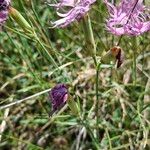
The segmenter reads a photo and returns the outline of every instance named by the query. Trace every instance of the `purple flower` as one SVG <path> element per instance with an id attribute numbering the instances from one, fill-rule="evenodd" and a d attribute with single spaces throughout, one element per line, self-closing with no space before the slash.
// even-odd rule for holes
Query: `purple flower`
<path id="1" fill-rule="evenodd" d="M 107 1 L 109 0 L 104 0 L 105 3 L 108 9 L 110 16 L 110 17 L 107 21 L 107 30 L 116 35 L 132 35 L 134 36 L 142 34 L 142 33 L 150 31 L 150 14 L 146 13 L 146 12 L 150 11 L 149 8 L 145 8 L 147 7 L 143 5 L 143 0 L 121 0 L 121 1 L 118 6 L 115 6 L 111 3 Z"/>
<path id="2" fill-rule="evenodd" d="M 63 84 L 57 84 L 54 88 L 53 87 L 49 93 L 50 98 L 52 103 L 52 109 L 53 107 L 52 113 L 64 106 L 68 98 L 68 90 L 67 85 Z"/>
<path id="3" fill-rule="evenodd" d="M 8 9 L 10 4 L 10 0 L 0 0 L 0 26 L 3 25 L 3 24 L 6 20 L 8 16 Z"/>
<path id="4" fill-rule="evenodd" d="M 57 15 L 62 18 L 58 20 L 54 22 L 51 23 L 55 26 L 52 27 L 64 27 L 68 26 L 68 25 L 76 20 L 80 20 L 90 9 L 91 4 L 92 4 L 97 0 L 60 0 L 60 2 L 56 4 L 48 4 L 51 6 L 55 7 L 57 11 Z"/>

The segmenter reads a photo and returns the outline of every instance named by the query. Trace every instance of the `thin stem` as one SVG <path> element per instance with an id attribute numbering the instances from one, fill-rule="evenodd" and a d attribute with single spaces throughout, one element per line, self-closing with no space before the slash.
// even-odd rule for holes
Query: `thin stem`
<path id="1" fill-rule="evenodd" d="M 94 37 L 93 33 L 92 26 L 91 22 L 90 17 L 91 16 L 87 15 L 83 18 L 82 23 L 83 21 L 83 29 L 85 40 L 86 53 L 90 56 L 94 57 L 96 54 L 96 46 Z"/>
<path id="2" fill-rule="evenodd" d="M 133 50 L 134 48 L 133 55 L 133 84 L 135 87 L 136 83 L 136 75 L 137 77 L 136 72 L 136 57 L 137 43 L 136 38 L 134 38 L 133 41 Z"/>
<path id="3" fill-rule="evenodd" d="M 95 54 L 93 57 L 92 56 L 95 66 L 96 68 L 97 66 L 97 59 Z"/>
<path id="4" fill-rule="evenodd" d="M 43 91 L 42 91 L 30 96 L 20 100 L 17 100 L 11 103 L 0 107 L 0 110 L 5 109 L 10 107 L 21 103 L 34 98 L 34 100 L 36 96 L 37 97 L 41 95 L 50 91 L 52 89 L 47 89 Z"/>
<path id="5" fill-rule="evenodd" d="M 91 137 L 92 140 L 96 148 L 96 149 L 100 149 L 99 145 L 99 141 L 94 137 L 93 132 L 90 128 L 87 122 L 84 122 L 80 117 L 80 121 L 82 124 L 84 126 Z M 85 119 L 85 121 L 86 121 L 86 120 Z"/>
<path id="6" fill-rule="evenodd" d="M 36 37 L 37 42 L 39 43 L 41 47 L 46 53 L 49 57 L 56 68 L 58 68 L 58 65 L 57 64 L 51 55 L 47 50 L 39 39 L 40 38 Z"/>
<path id="7" fill-rule="evenodd" d="M 112 150 L 112 145 L 111 140 L 109 134 L 107 127 L 105 131 L 108 139 L 109 145 L 109 149 Z"/>
<path id="8" fill-rule="evenodd" d="M 96 100 L 96 104 L 95 111 L 96 119 L 97 133 L 97 139 L 99 137 L 99 133 L 98 129 L 99 121 L 98 122 L 99 118 L 99 112 L 98 114 L 99 110 L 99 91 L 98 93 L 99 89 L 99 77 L 100 67 L 101 63 L 97 61 L 96 56 L 94 56 L 93 59 L 95 65 L 96 71 L 95 87 Z"/>
<path id="9" fill-rule="evenodd" d="M 99 106 L 98 108 L 99 104 L 99 97 L 98 93 L 99 87 L 99 73 L 100 63 L 98 63 L 96 56 L 96 46 L 93 33 L 92 27 L 90 19 L 90 18 L 88 15 L 84 17 L 83 22 L 83 28 L 85 37 L 86 45 L 87 50 L 90 56 L 92 56 L 95 66 L 96 70 L 95 88 L 96 92 L 95 90 L 96 98 L 96 104 L 95 113 L 97 121 L 96 120 L 97 132 L 97 139 L 99 139 L 98 123 L 98 119 L 99 117 L 98 112 Z M 95 136 L 93 134 L 91 135 Z M 96 137 L 92 137 L 94 138 Z"/>
<path id="10" fill-rule="evenodd" d="M 99 93 L 98 95 L 99 91 L 98 93 L 99 89 L 99 78 L 100 64 L 102 63 L 98 63 L 96 69 L 96 107 L 95 111 L 96 115 L 96 124 L 98 128 L 99 122 L 99 112 L 98 114 L 99 110 Z M 99 137 L 99 132 L 97 128 L 97 137 Z"/>
<path id="11" fill-rule="evenodd" d="M 119 46 L 120 43 L 123 36 L 124 35 L 121 35 L 116 45 L 117 46 Z"/>
<path id="12" fill-rule="evenodd" d="M 136 85 L 136 55 L 134 51 L 133 56 L 133 84 Z"/>

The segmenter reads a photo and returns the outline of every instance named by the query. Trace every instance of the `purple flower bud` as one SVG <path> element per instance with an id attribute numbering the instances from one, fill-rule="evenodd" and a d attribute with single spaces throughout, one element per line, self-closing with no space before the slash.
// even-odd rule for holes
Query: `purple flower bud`
<path id="1" fill-rule="evenodd" d="M 8 9 L 10 4 L 10 0 L 0 0 L 0 26 L 3 25 L 3 24 L 6 20 L 8 16 Z"/>
<path id="2" fill-rule="evenodd" d="M 57 84 L 54 88 L 53 87 L 49 93 L 50 98 L 52 103 L 52 110 L 53 108 L 52 112 L 54 112 L 58 110 L 65 105 L 66 102 L 68 98 L 68 89 L 67 85 L 63 84 Z"/>
<path id="3" fill-rule="evenodd" d="M 48 4 L 51 6 L 55 7 L 57 11 L 56 11 L 58 16 L 61 17 L 60 19 L 54 22 L 51 23 L 55 26 L 52 27 L 64 27 L 68 26 L 68 25 L 76 20 L 80 20 L 90 9 L 91 5 L 95 2 L 97 1 L 95 0 L 59 0 L 59 3 L 53 4 Z"/>

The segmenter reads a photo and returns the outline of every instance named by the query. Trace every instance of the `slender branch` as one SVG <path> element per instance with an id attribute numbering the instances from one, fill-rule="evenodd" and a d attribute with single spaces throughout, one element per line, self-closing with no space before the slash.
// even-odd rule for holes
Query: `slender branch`
<path id="1" fill-rule="evenodd" d="M 87 122 L 84 122 L 80 117 L 80 120 L 79 120 L 83 126 L 84 126 L 91 137 L 92 140 L 96 148 L 96 149 L 100 149 L 99 145 L 99 141 L 94 137 L 93 132 L 89 126 Z M 85 119 L 85 121 L 86 121 L 86 120 Z"/>
<path id="2" fill-rule="evenodd" d="M 30 96 L 20 100 L 18 100 L 9 104 L 5 105 L 0 107 L 0 110 L 8 108 L 15 105 L 19 104 L 28 100 L 34 98 L 43 94 L 46 93 L 52 89 L 48 89 L 46 90 L 45 90 Z"/>
<path id="3" fill-rule="evenodd" d="M 98 119 L 99 121 L 99 112 L 98 114 L 99 110 L 99 93 L 98 95 L 99 91 L 98 93 L 99 89 L 99 78 L 100 64 L 102 63 L 99 63 L 101 62 L 97 63 L 96 70 L 96 107 L 95 111 L 96 117 L 96 123 L 98 128 L 99 123 Z M 99 137 L 99 132 L 97 129 L 97 137 Z"/>

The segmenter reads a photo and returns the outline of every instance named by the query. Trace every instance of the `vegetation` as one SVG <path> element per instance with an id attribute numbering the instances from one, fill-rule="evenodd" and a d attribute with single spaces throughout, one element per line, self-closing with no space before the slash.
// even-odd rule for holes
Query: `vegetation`
<path id="1" fill-rule="evenodd" d="M 96 60 L 100 60 L 101 56 L 105 56 L 106 52 L 113 48 L 120 39 L 119 45 L 125 56 L 123 63 L 118 69 L 112 60 L 108 64 L 102 63 L 94 63 L 93 58 L 88 55 L 87 48 L 84 36 L 82 18 L 79 22 L 75 22 L 65 28 L 51 28 L 50 21 L 54 21 L 57 17 L 54 8 L 48 6 L 44 1 L 32 0 L 20 0 L 13 1 L 11 5 L 19 11 L 32 28 L 32 33 L 28 30 L 23 30 L 19 24 L 10 16 L 0 33 L 0 149 L 31 149 L 64 150 L 99 149 L 103 150 L 108 149 L 117 150 L 122 149 L 141 150 L 150 148 L 150 135 L 149 131 L 150 127 L 150 78 L 149 74 L 150 60 L 150 33 L 145 33 L 137 37 L 127 36 L 122 36 L 122 38 L 113 35 L 106 30 L 106 21 L 108 14 L 105 6 L 101 1 L 97 1 L 92 7 L 89 14 L 91 20 L 96 46 Z M 80 117 L 76 116 L 72 113 L 70 108 L 66 105 L 59 111 L 51 117 L 48 116 L 52 109 L 48 91 L 59 83 L 63 83 L 68 84 L 71 99 L 78 103 L 80 110 Z"/>

